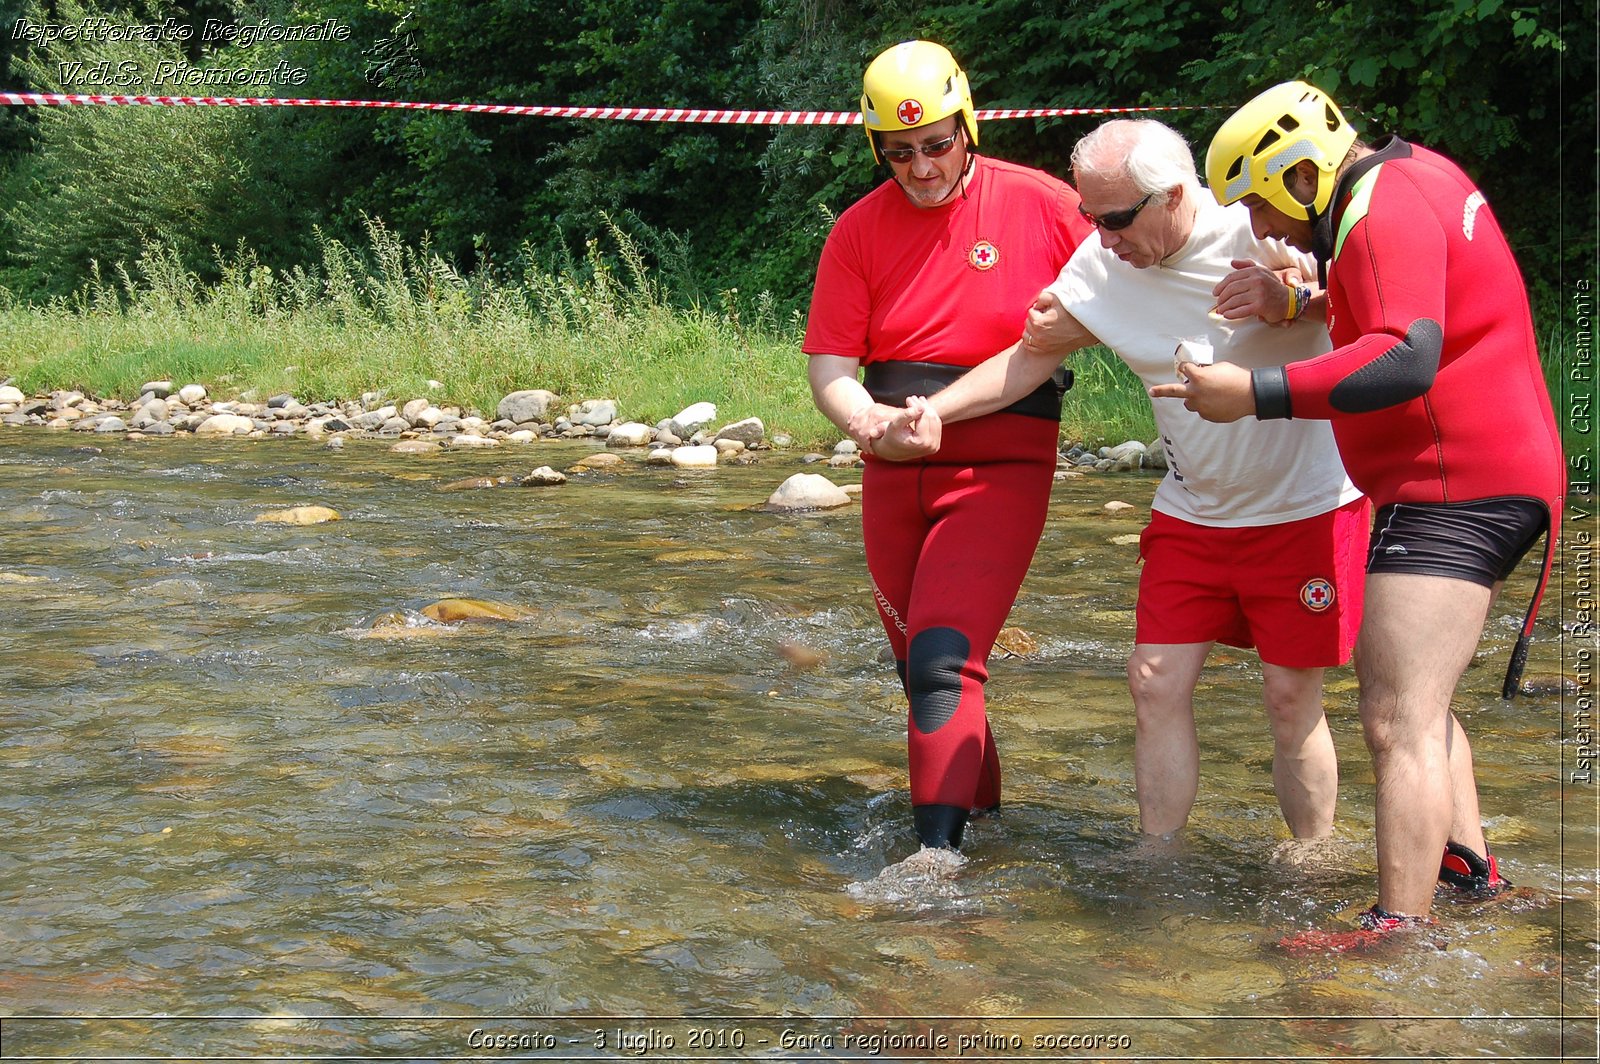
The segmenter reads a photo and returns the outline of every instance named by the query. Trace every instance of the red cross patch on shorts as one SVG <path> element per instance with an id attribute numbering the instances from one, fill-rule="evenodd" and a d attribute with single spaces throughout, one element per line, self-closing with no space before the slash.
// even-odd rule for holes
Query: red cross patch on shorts
<path id="1" fill-rule="evenodd" d="M 897 117 L 904 126 L 914 126 L 921 120 L 924 110 L 920 102 L 914 99 L 908 99 L 901 102 L 896 111 Z"/>
<path id="2" fill-rule="evenodd" d="M 1336 595 L 1333 587 L 1326 579 L 1314 578 L 1305 582 L 1299 595 L 1303 605 L 1312 612 L 1319 613 L 1324 611 L 1334 603 Z"/>

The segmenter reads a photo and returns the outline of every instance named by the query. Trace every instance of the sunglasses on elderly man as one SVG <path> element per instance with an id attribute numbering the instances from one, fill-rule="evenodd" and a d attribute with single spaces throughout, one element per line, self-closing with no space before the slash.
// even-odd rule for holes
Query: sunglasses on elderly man
<path id="1" fill-rule="evenodd" d="M 880 146 L 878 150 L 883 157 L 895 163 L 903 164 L 911 162 L 919 153 L 931 158 L 939 158 L 949 153 L 955 145 L 957 134 L 953 133 L 950 137 L 919 147 L 885 148 Z"/>
<path id="2" fill-rule="evenodd" d="M 1124 229 L 1131 225 L 1139 213 L 1155 194 L 1151 192 L 1131 208 L 1109 212 L 1098 216 L 1091 213 L 1080 204 L 1078 208 L 1080 215 L 1093 226 L 1106 231 L 1115 231 Z"/>

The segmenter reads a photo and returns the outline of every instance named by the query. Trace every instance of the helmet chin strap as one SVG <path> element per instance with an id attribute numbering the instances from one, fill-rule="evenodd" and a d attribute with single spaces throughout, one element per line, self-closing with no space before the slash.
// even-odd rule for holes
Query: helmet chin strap
<path id="1" fill-rule="evenodd" d="M 1332 203 L 1330 199 L 1329 210 L 1319 214 L 1313 205 L 1307 205 L 1308 219 L 1312 228 L 1312 253 L 1318 264 L 1318 286 L 1325 290 L 1327 286 L 1327 266 L 1334 249 L 1334 238 L 1332 220 Z"/>

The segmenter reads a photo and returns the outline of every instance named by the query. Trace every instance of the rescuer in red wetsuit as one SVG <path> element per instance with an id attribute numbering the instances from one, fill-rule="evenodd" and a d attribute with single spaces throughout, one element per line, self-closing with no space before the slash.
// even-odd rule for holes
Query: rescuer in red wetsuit
<path id="1" fill-rule="evenodd" d="M 1426 921 L 1437 883 L 1480 895 L 1507 885 L 1484 839 L 1467 737 L 1448 706 L 1478 641 L 1493 597 L 1524 553 L 1546 533 L 1545 575 L 1554 549 L 1564 477 L 1560 442 L 1537 351 L 1526 291 L 1512 253 L 1481 191 L 1447 158 L 1392 136 L 1367 147 L 1323 92 L 1293 81 L 1262 93 L 1222 125 L 1207 155 L 1208 180 L 1219 203 L 1241 201 L 1250 209 L 1255 232 L 1314 252 L 1328 273 L 1329 354 L 1281 367 L 1184 366 L 1187 383 L 1153 387 L 1152 396 L 1176 396 L 1208 420 L 1296 417 L 1330 419 L 1345 467 L 1375 506 L 1364 617 L 1356 649 L 1364 734 L 1375 765 L 1379 898 L 1355 933 L 1303 937 L 1304 944 L 1341 950 Z M 1504 697 L 1514 694 L 1544 583 L 1542 577 L 1506 678 Z M 1437 868 L 1424 855 L 1443 854 Z"/>
<path id="2" fill-rule="evenodd" d="M 946 48 L 912 40 L 878 55 L 865 73 L 862 110 L 874 159 L 888 164 L 892 177 L 841 214 L 820 259 L 803 347 L 817 407 L 867 451 L 862 500 L 863 539 L 874 595 L 909 702 L 910 787 L 916 833 L 924 847 L 957 849 L 970 814 L 999 805 L 1000 767 L 983 700 L 987 657 L 1019 590 L 1042 530 L 1056 459 L 1061 389 L 1052 381 L 1010 408 L 947 432 L 937 457 L 909 462 L 880 461 L 874 450 L 892 447 L 863 428 L 875 410 L 900 407 L 907 395 L 928 395 L 1019 338 L 1035 295 L 1055 277 L 1089 229 L 1078 217 L 1078 197 L 1066 184 L 1044 173 L 976 155 L 977 129 L 968 80 Z"/>

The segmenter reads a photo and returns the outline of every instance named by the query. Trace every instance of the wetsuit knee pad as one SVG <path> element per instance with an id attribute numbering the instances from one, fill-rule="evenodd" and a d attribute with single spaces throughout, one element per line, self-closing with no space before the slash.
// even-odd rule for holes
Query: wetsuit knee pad
<path id="1" fill-rule="evenodd" d="M 924 734 L 933 733 L 953 718 L 959 708 L 962 692 L 962 672 L 970 660 L 971 645 L 966 636 L 955 628 L 935 627 L 918 632 L 910 642 L 903 676 L 910 704 L 912 719 L 917 729 Z"/>

